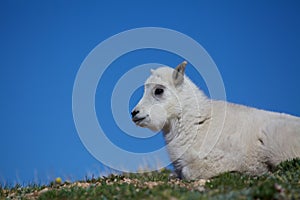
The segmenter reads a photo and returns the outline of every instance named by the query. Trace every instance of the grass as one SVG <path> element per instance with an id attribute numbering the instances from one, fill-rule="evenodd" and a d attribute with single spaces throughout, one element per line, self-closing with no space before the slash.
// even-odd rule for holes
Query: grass
<path id="1" fill-rule="evenodd" d="M 83 181 L 72 183 L 58 183 L 54 182 L 47 186 L 32 185 L 27 187 L 22 187 L 18 185 L 12 188 L 0 186 L 0 199 L 83 199 L 81 200 L 90 199 L 170 199 L 174 200 L 179 199 L 300 199 L 300 159 L 296 159 L 281 163 L 273 172 L 257 177 L 250 176 L 237 173 L 225 173 L 209 180 L 187 181 L 177 179 L 170 176 L 171 172 L 168 170 L 163 170 L 159 172 L 155 172 L 139 174 L 133 174 L 111 175 L 107 177 L 95 178 Z"/>

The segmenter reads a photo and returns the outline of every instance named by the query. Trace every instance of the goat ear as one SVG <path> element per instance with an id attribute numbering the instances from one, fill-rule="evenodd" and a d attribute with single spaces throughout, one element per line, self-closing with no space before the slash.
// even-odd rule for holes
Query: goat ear
<path id="1" fill-rule="evenodd" d="M 173 82 L 176 87 L 182 84 L 184 79 L 184 74 L 187 63 L 185 60 L 184 62 L 183 62 L 177 66 L 174 70 L 173 74 L 172 78 L 173 76 Z"/>

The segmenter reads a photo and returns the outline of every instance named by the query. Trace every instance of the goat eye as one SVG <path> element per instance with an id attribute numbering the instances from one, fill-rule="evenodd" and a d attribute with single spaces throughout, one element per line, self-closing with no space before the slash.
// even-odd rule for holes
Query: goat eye
<path id="1" fill-rule="evenodd" d="M 163 89 L 159 88 L 155 89 L 154 95 L 155 94 L 156 96 L 163 95 L 161 94 L 165 91 Z"/>

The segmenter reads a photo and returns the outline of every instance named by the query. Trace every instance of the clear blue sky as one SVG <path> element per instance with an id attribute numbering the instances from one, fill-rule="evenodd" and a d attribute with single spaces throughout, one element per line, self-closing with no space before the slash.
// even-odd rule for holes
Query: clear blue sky
<path id="1" fill-rule="evenodd" d="M 129 29 L 148 26 L 169 28 L 183 33 L 191 37 L 204 47 L 216 63 L 224 81 L 228 101 L 269 110 L 287 113 L 300 116 L 300 5 L 299 1 L 150 1 L 15 1 L 1 0 L 0 5 L 0 94 L 0 183 L 12 183 L 45 182 L 59 176 L 76 180 L 92 173 L 98 174 L 104 167 L 83 146 L 76 131 L 72 114 L 72 93 L 74 80 L 82 62 L 92 49 L 109 37 Z M 105 130 L 111 133 L 108 137 L 115 143 L 126 149 L 138 152 L 146 152 L 164 144 L 159 135 L 152 141 L 144 141 L 140 143 L 131 138 L 124 136 L 112 118 L 109 99 L 101 99 L 101 91 L 110 96 L 115 83 L 125 71 L 136 65 L 151 62 L 165 63 L 174 66 L 183 60 L 166 52 L 148 50 L 125 55 L 114 63 L 107 71 L 101 82 L 102 89 L 96 94 L 97 106 L 99 120 Z M 191 68 L 186 71 L 201 89 L 207 87 L 200 81 L 196 79 Z M 132 98 L 131 109 L 141 96 L 142 88 Z M 129 66 L 120 71 L 118 65 Z"/>

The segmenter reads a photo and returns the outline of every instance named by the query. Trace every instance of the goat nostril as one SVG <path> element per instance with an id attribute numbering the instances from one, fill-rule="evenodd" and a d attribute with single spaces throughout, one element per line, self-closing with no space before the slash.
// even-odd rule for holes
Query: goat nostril
<path id="1" fill-rule="evenodd" d="M 132 118 L 136 116 L 139 112 L 138 110 L 135 110 L 131 112 Z"/>

